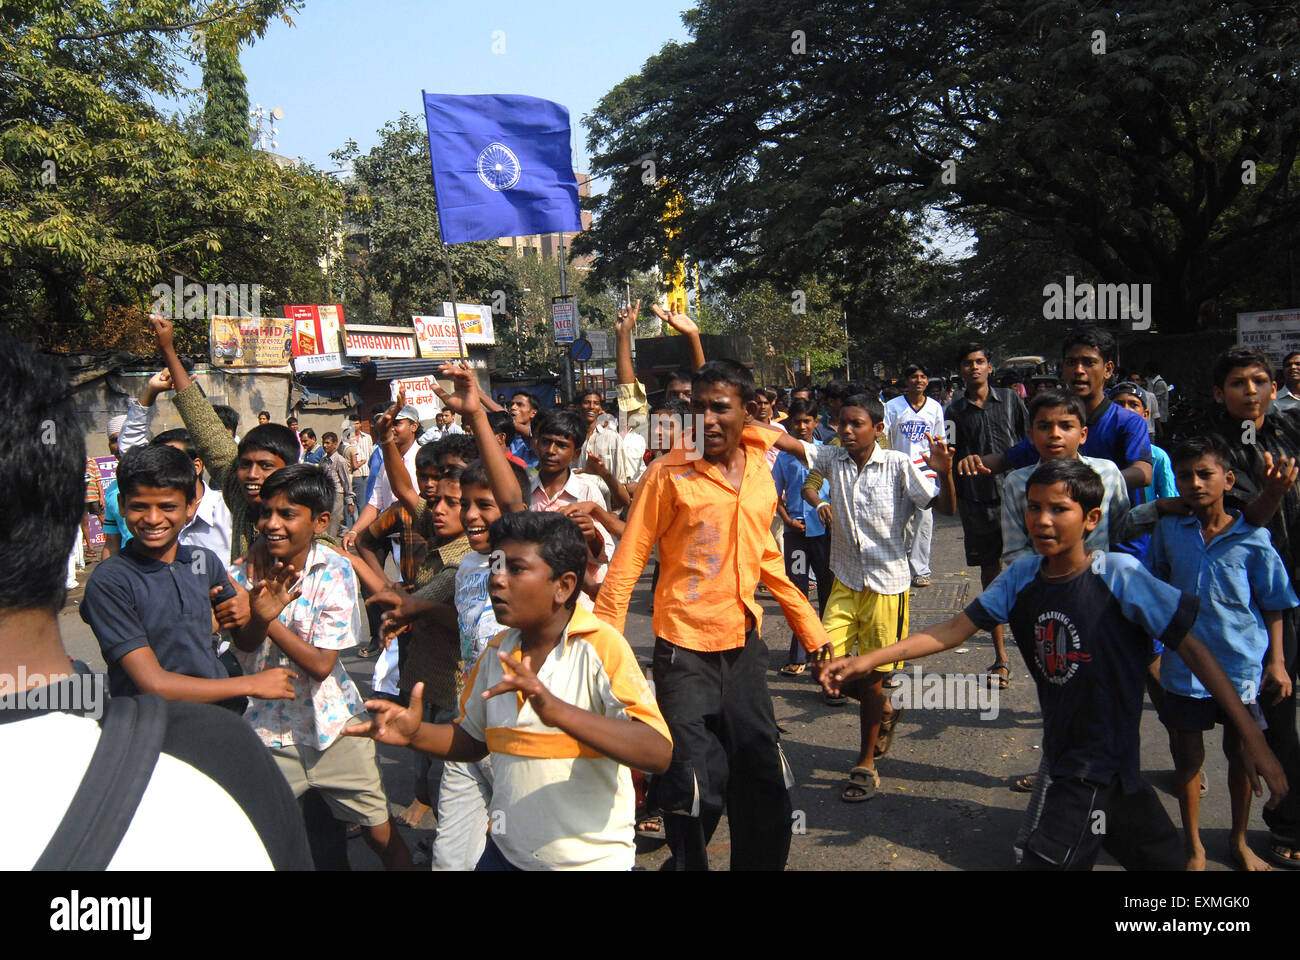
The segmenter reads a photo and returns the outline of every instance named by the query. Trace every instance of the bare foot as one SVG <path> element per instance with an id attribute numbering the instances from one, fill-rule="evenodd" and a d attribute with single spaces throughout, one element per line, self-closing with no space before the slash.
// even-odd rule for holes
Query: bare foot
<path id="1" fill-rule="evenodd" d="M 431 810 L 430 806 L 418 800 L 415 800 L 398 815 L 400 820 L 409 827 L 414 828 L 418 828 L 425 815 Z"/>
<path id="2" fill-rule="evenodd" d="M 1186 868 L 1188 872 L 1197 872 L 1206 870 L 1206 856 L 1203 847 L 1198 847 L 1188 853 L 1188 858 Z"/>
<path id="3" fill-rule="evenodd" d="M 1248 872 L 1256 872 L 1271 871 L 1272 867 L 1253 852 L 1244 838 L 1237 839 L 1235 838 L 1230 841 L 1230 858 L 1237 867 Z"/>

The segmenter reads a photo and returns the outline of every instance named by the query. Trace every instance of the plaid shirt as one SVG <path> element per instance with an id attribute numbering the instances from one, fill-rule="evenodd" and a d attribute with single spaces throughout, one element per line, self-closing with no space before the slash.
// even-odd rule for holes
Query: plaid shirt
<path id="1" fill-rule="evenodd" d="M 1111 551 L 1111 542 L 1122 540 L 1121 533 L 1129 533 L 1127 518 L 1131 506 L 1125 481 L 1116 464 L 1112 460 L 1078 455 L 1077 459 L 1093 469 L 1102 479 L 1104 490 L 1101 523 L 1084 539 L 1087 551 Z M 1027 501 L 1027 482 L 1040 463 L 1010 472 L 1005 478 L 1001 511 L 1003 552 L 1001 559 L 1004 566 L 1022 557 L 1036 555 L 1027 531 L 1025 516 Z"/>
<path id="2" fill-rule="evenodd" d="M 385 509 L 376 520 L 371 523 L 366 532 L 368 538 L 378 543 L 396 533 L 400 543 L 400 569 L 403 582 L 418 587 L 425 585 L 442 567 L 436 550 L 430 552 L 429 543 L 438 541 L 439 537 L 434 527 L 432 510 L 425 499 L 421 497 L 418 511 L 414 515 L 398 502 Z"/>
<path id="3" fill-rule="evenodd" d="M 926 509 L 938 494 L 938 484 L 926 477 L 907 454 L 875 446 L 861 470 L 843 448 L 829 445 L 817 446 L 804 442 L 805 462 L 830 482 L 830 503 L 832 511 L 830 566 L 837 580 L 854 591 L 868 590 L 885 596 L 905 593 L 911 582 L 908 554 L 904 546 L 904 530 L 915 509 Z"/>

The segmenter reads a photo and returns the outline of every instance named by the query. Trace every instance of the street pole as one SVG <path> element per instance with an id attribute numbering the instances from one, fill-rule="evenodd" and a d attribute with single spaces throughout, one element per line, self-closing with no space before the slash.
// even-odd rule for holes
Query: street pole
<path id="1" fill-rule="evenodd" d="M 562 391 L 567 405 L 573 401 L 573 368 L 570 350 L 565 346 L 561 344 L 562 350 L 563 376 L 563 386 Z M 564 252 L 563 233 L 556 233 L 560 272 L 560 294 L 562 298 L 567 296 L 567 281 Z M 575 328 L 575 338 L 577 334 L 577 318 L 575 309 L 573 321 Z"/>

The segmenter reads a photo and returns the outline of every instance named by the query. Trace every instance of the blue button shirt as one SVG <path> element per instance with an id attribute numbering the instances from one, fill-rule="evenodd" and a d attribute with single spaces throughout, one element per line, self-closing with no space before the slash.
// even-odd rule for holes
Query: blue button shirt
<path id="1" fill-rule="evenodd" d="M 793 518 L 803 520 L 805 524 L 805 535 L 811 537 L 822 536 L 826 531 L 816 510 L 803 499 L 802 487 L 810 471 L 799 458 L 783 452 L 779 455 L 772 468 L 773 477 L 778 493 L 784 502 L 787 513 Z M 829 480 L 824 480 L 818 496 L 824 500 L 829 494 Z M 814 440 L 815 445 L 823 445 L 820 441 Z"/>
<path id="2" fill-rule="evenodd" d="M 1239 514 L 1230 528 L 1205 545 L 1200 521 L 1194 517 L 1162 516 L 1154 531 L 1145 564 L 1153 574 L 1201 600 L 1199 613 L 1191 632 L 1206 645 L 1247 703 L 1257 699 L 1262 678 L 1262 663 L 1270 641 L 1261 611 L 1281 611 L 1300 605 L 1290 584 L 1287 572 L 1265 529 L 1251 526 Z M 1205 698 L 1211 695 L 1177 654 L 1161 658 L 1161 684 L 1165 689 L 1183 696 Z"/>

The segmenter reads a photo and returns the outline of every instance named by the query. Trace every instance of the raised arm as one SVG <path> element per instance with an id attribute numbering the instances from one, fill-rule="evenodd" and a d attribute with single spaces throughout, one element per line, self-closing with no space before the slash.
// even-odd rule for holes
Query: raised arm
<path id="1" fill-rule="evenodd" d="M 640 305 L 639 298 L 632 307 L 625 306 L 619 310 L 615 327 L 616 341 L 616 376 L 618 384 L 633 384 L 637 382 L 631 356 L 631 339 L 636 326 Z"/>
<path id="2" fill-rule="evenodd" d="M 478 388 L 476 377 L 470 367 L 449 363 L 440 368 L 441 375 L 452 377 L 455 382 L 455 394 L 440 394 L 445 405 L 471 424 L 477 445 L 498 504 L 503 513 L 519 512 L 528 509 L 522 491 L 503 449 L 496 441 L 482 403 L 484 398 Z"/>
<path id="3" fill-rule="evenodd" d="M 652 310 L 660 320 L 667 323 L 687 339 L 692 355 L 692 370 L 698 370 L 705 364 L 706 360 L 700 338 L 698 325 L 688 316 L 684 314 L 671 314 L 656 305 L 652 305 Z"/>
<path id="4" fill-rule="evenodd" d="M 151 314 L 150 325 L 166 364 L 175 392 L 173 401 L 208 472 L 213 486 L 222 489 L 230 472 L 234 468 L 238 453 L 237 446 L 210 403 L 190 377 L 175 351 L 173 341 L 174 327 L 170 320 Z"/>
<path id="5" fill-rule="evenodd" d="M 384 466 L 393 495 L 402 506 L 413 515 L 419 512 L 421 499 L 412 482 L 396 440 L 392 433 L 392 426 L 405 403 L 405 393 L 404 386 L 399 386 L 398 394 L 392 406 L 375 420 L 374 434 L 381 447 Z"/>

